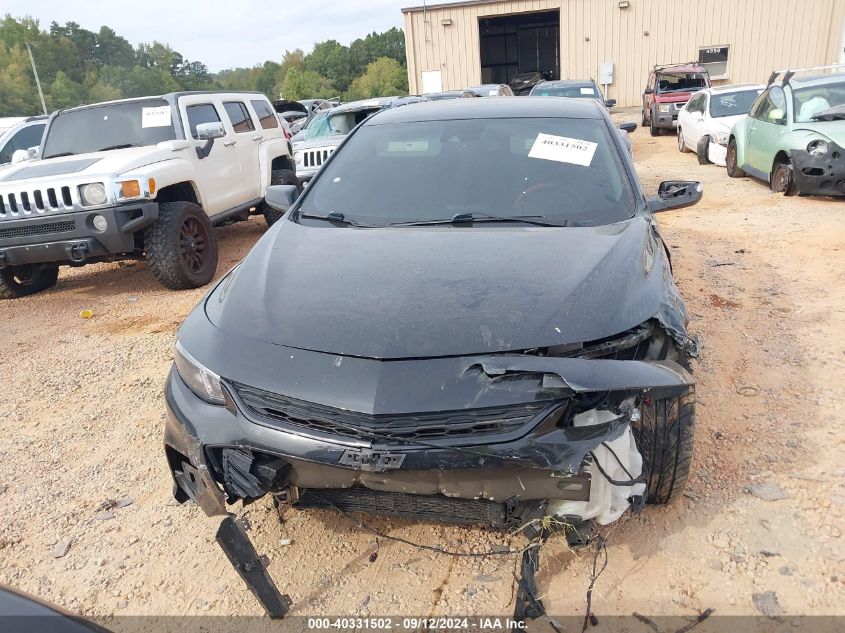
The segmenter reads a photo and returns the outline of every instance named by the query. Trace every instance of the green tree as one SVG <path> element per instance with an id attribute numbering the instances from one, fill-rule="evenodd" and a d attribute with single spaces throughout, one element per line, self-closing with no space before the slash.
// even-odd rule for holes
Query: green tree
<path id="1" fill-rule="evenodd" d="M 123 95 L 119 89 L 102 81 L 99 81 L 87 90 L 86 97 L 86 103 L 96 103 L 121 99 Z"/>
<path id="2" fill-rule="evenodd" d="M 82 87 L 79 83 L 72 81 L 63 71 L 58 71 L 55 78 L 50 87 L 49 96 L 50 105 L 52 109 L 58 109 L 77 106 L 81 104 L 83 91 Z"/>
<path id="3" fill-rule="evenodd" d="M 304 70 L 310 70 L 330 79 L 335 87 L 342 92 L 347 90 L 353 78 L 351 74 L 349 48 L 334 40 L 329 40 L 315 44 L 311 53 L 305 56 L 303 66 Z"/>
<path id="4" fill-rule="evenodd" d="M 368 65 L 364 74 L 353 81 L 351 87 L 346 96 L 347 100 L 357 100 L 376 97 L 399 95 L 406 95 L 408 91 L 407 71 L 399 62 L 392 58 L 382 57 Z"/>
<path id="5" fill-rule="evenodd" d="M 27 116 L 41 113 L 41 107 L 34 81 L 31 73 L 30 66 L 26 51 L 20 45 L 10 46 L 0 43 L 0 116 Z"/>

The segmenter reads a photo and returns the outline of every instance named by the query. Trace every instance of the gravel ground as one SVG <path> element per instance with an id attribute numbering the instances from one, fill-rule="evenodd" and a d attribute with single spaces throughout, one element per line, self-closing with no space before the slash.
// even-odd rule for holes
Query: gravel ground
<path id="1" fill-rule="evenodd" d="M 711 607 L 721 614 L 789 613 L 845 614 L 845 465 L 842 460 L 845 303 L 843 201 L 776 197 L 757 181 L 728 179 L 721 167 L 698 165 L 693 154 L 680 155 L 672 137 L 653 138 L 640 129 L 633 135 L 635 160 L 645 186 L 652 191 L 661 179 L 690 178 L 705 183 L 705 199 L 697 207 L 660 214 L 661 228 L 672 249 L 676 275 L 704 348 L 696 367 L 698 409 L 696 452 L 687 494 L 676 503 L 624 518 L 607 530 L 609 565 L 595 587 L 594 610 L 599 614 L 644 613 L 690 615 Z M 171 364 L 175 330 L 205 291 L 169 292 L 158 287 L 144 264 L 129 263 L 62 270 L 57 288 L 36 297 L 0 304 L 0 508 L 0 581 L 85 615 L 261 614 L 260 608 L 212 540 L 218 520 L 208 519 L 195 507 L 175 504 L 162 450 L 163 382 Z M 271 558 L 270 572 L 299 615 L 456 614 L 511 614 L 514 558 L 454 558 L 375 538 L 346 518 L 330 512 L 286 511 L 282 523 L 268 501 L 246 507 L 257 549 Z M 549 612 L 582 615 L 592 553 L 570 552 L 559 538 L 545 545 L 538 582 Z M 480 552 L 494 545 L 523 546 L 523 538 L 494 532 L 396 520 L 366 519 L 383 531 L 414 541 Z M 266 228 L 261 219 L 217 230 L 221 245 L 221 274 L 242 257 Z M 79 318 L 82 309 L 93 310 L 93 319 Z"/>

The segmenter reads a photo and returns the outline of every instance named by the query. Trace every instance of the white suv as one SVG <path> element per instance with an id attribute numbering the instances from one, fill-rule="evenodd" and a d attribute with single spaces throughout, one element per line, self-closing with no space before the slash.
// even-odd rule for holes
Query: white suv
<path id="1" fill-rule="evenodd" d="M 14 298 L 39 292 L 56 284 L 59 266 L 125 259 L 146 259 L 153 274 L 166 288 L 177 289 L 199 287 L 211 281 L 217 266 L 217 243 L 211 226 L 242 219 L 255 212 L 263 213 L 269 225 L 281 215 L 264 204 L 265 189 L 272 184 L 298 185 L 288 132 L 280 123 L 270 102 L 263 94 L 236 92 L 186 92 L 103 103 L 60 111 L 51 116 L 37 159 L 15 164 L 0 174 L 0 298 Z"/>
<path id="2" fill-rule="evenodd" d="M 21 150 L 25 151 L 40 145 L 47 122 L 48 116 L 0 118 L 0 166 L 6 166 L 11 163 L 14 153 Z"/>

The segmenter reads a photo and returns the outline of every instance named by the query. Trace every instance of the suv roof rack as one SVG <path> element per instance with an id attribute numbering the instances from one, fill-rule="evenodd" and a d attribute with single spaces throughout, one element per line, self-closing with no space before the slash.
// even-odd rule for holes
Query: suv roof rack
<path id="1" fill-rule="evenodd" d="M 835 63 L 833 64 L 823 65 L 800 68 L 776 70 L 772 72 L 766 85 L 772 85 L 779 75 L 783 74 L 783 78 L 781 84 L 783 86 L 787 85 L 795 74 L 799 72 L 814 71 L 829 70 L 837 68 L 841 68 L 845 69 L 845 63 Z"/>
<path id="2" fill-rule="evenodd" d="M 707 72 L 707 69 L 700 62 L 696 61 L 688 61 L 684 62 L 667 64 L 655 64 L 651 70 L 656 71 L 662 70 L 668 68 L 680 66 L 696 66 L 701 67 L 704 72 Z"/>

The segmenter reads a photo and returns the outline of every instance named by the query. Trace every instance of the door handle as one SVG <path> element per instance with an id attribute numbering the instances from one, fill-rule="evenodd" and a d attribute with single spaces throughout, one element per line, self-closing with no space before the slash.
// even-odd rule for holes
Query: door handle
<path id="1" fill-rule="evenodd" d="M 263 140 L 263 135 L 257 135 L 252 137 L 252 140 L 256 142 Z"/>
<path id="2" fill-rule="evenodd" d="M 237 141 L 235 140 L 231 140 L 229 141 L 224 141 L 223 145 L 225 146 L 223 147 L 230 147 L 235 145 Z"/>

